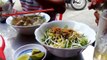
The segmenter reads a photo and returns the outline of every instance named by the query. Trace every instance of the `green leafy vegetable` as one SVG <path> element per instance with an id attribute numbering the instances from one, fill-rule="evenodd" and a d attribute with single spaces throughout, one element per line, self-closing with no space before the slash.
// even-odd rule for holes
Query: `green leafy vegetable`
<path id="1" fill-rule="evenodd" d="M 54 27 L 51 28 L 46 30 L 44 37 L 40 40 L 42 40 L 42 42 L 45 42 L 43 43 L 52 47 L 59 48 L 76 48 L 84 46 L 88 44 L 88 39 L 82 34 L 80 34 L 75 31 L 71 29 L 68 29 L 66 25 L 64 28 Z"/>

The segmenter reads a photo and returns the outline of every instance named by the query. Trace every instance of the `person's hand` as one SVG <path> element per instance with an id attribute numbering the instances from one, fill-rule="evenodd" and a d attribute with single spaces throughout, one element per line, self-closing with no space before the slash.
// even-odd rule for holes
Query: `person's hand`
<path id="1" fill-rule="evenodd" d="M 97 24 L 98 25 L 100 15 L 99 14 L 97 10 L 94 12 L 94 15 L 96 19 L 95 21 Z"/>
<path id="2" fill-rule="evenodd" d="M 90 9 L 96 9 L 100 7 L 98 6 L 102 3 L 106 2 L 107 0 L 91 0 L 91 2 L 89 6 L 87 7 Z M 96 19 L 95 21 L 97 24 L 98 26 L 99 18 L 99 12 L 96 10 L 94 13 L 94 15 Z"/>
<path id="3" fill-rule="evenodd" d="M 96 9 L 100 4 L 105 2 L 105 0 L 91 0 L 91 2 L 88 7 L 90 9 Z"/>
<path id="4" fill-rule="evenodd" d="M 54 8 L 56 13 L 64 13 L 66 9 L 65 6 L 65 1 L 63 0 L 34 0 L 36 1 L 44 8 Z"/>

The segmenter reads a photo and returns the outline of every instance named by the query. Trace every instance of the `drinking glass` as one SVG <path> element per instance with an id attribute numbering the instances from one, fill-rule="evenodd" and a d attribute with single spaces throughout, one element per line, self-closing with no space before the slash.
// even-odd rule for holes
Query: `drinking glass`
<path id="1" fill-rule="evenodd" d="M 104 10 L 100 16 L 99 24 L 98 27 L 98 31 L 96 36 L 96 40 L 94 53 L 93 60 L 107 60 L 107 10 Z"/>

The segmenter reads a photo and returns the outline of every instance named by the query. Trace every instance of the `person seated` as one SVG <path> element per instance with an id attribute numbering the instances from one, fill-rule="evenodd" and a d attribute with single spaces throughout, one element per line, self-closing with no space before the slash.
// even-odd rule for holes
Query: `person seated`
<path id="1" fill-rule="evenodd" d="M 50 12 L 45 12 L 48 13 L 51 17 L 51 21 L 54 20 L 55 20 L 57 12 L 58 13 L 63 14 L 64 13 L 66 9 L 65 5 L 65 1 L 63 0 L 20 0 L 23 8 L 23 11 L 30 11 L 37 10 L 46 9 L 53 8 L 55 10 Z"/>
<path id="2" fill-rule="evenodd" d="M 45 12 L 50 15 L 51 19 L 49 20 L 51 21 L 55 20 L 56 16 L 58 13 L 63 14 L 64 13 L 66 9 L 65 5 L 65 1 L 63 0 L 20 0 L 23 11 L 31 11 L 35 10 L 46 9 L 53 8 L 54 10 L 55 11 Z M 13 1 L 15 0 L 9 0 L 12 6 L 13 5 L 14 5 Z M 5 21 L 4 19 L 3 22 Z M 2 11 L 1 9 L 0 11 Z M 1 20 L 0 22 L 2 22 Z M 5 17 L 5 19 L 6 19 L 6 18 Z"/>

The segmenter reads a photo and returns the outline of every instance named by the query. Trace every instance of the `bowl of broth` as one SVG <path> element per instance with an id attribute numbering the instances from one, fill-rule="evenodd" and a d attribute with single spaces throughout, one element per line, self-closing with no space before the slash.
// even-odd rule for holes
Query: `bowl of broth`
<path id="1" fill-rule="evenodd" d="M 6 19 L 6 23 L 14 28 L 18 33 L 27 35 L 32 34 L 34 34 L 34 30 L 40 26 L 40 25 L 49 21 L 50 20 L 50 16 L 48 14 L 44 13 L 34 13 L 32 14 L 26 14 L 15 16 L 10 16 Z"/>

